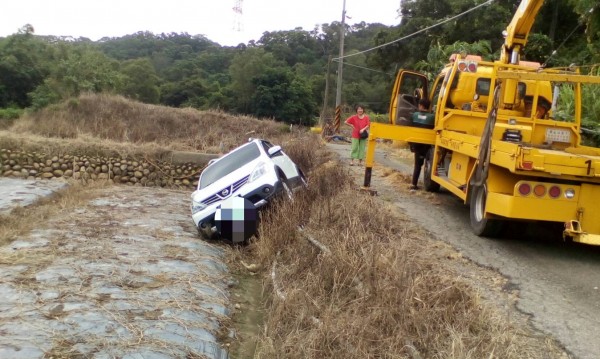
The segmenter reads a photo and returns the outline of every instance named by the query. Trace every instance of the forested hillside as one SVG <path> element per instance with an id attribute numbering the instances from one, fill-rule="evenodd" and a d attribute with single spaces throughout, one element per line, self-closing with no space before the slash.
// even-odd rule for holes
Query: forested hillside
<path id="1" fill-rule="evenodd" d="M 34 30 L 35 24 L 26 24 L 14 34 L 0 40 L 0 117 L 8 118 L 17 116 L 26 108 L 36 110 L 86 92 L 105 92 L 122 95 L 145 103 L 202 109 L 219 109 L 234 113 L 272 118 L 294 124 L 312 124 L 319 115 L 325 103 L 330 112 L 335 102 L 336 58 L 339 53 L 341 23 L 333 22 L 308 30 L 300 28 L 264 33 L 260 39 L 233 47 L 224 47 L 203 36 L 181 33 L 159 34 L 140 32 L 118 38 L 104 38 L 96 42 L 85 38 L 71 39 L 37 36 Z M 457 51 L 476 53 L 490 59 L 496 58 L 503 39 L 501 35 L 518 5 L 519 0 L 497 0 L 465 15 L 414 36 L 409 35 L 463 12 L 485 1 L 481 0 L 405 0 L 397 27 L 362 23 L 345 26 L 345 54 L 350 56 L 344 59 L 342 102 L 348 106 L 358 103 L 365 104 L 370 113 L 387 113 L 389 93 L 397 68 L 409 68 L 434 73 L 446 62 L 450 53 Z M 538 15 L 524 57 L 550 66 L 591 65 L 583 70 L 591 70 L 600 60 L 600 10 L 595 0 L 547 0 Z"/>

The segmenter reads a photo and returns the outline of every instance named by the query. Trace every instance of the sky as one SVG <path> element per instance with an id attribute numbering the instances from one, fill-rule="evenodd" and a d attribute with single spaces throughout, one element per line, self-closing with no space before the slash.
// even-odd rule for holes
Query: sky
<path id="1" fill-rule="evenodd" d="M 241 0 L 242 15 L 237 14 L 233 9 L 238 0 L 34 0 L 4 0 L 0 6 L 0 38 L 15 33 L 26 24 L 32 24 L 36 35 L 47 35 L 85 37 L 95 41 L 103 37 L 119 37 L 141 31 L 149 31 L 156 34 L 165 33 L 187 33 L 191 35 L 201 34 L 223 46 L 233 46 L 253 40 L 257 41 L 265 31 L 292 30 L 298 26 L 309 32 L 317 24 L 341 21 L 344 0 Z M 363 21 L 367 23 L 381 23 L 385 25 L 397 25 L 399 21 L 397 11 L 401 0 L 345 0 L 346 22 L 351 25 Z"/>

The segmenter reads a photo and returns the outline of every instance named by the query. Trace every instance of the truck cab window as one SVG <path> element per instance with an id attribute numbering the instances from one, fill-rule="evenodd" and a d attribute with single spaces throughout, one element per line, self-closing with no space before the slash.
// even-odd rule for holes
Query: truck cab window
<path id="1" fill-rule="evenodd" d="M 476 94 L 480 96 L 488 96 L 490 95 L 491 83 L 491 79 L 489 78 L 478 78 L 476 84 Z"/>

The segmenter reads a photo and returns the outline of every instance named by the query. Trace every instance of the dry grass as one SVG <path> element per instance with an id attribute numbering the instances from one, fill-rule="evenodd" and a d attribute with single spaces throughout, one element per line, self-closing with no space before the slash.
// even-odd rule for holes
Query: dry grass
<path id="1" fill-rule="evenodd" d="M 13 131 L 0 131 L 0 148 L 31 153 L 39 153 L 48 156 L 67 154 L 75 154 L 79 156 L 131 158 L 139 157 L 156 159 L 160 160 L 164 159 L 168 160 L 172 152 L 166 148 L 153 143 L 147 144 L 136 144 L 116 142 L 111 140 L 103 140 L 87 135 L 82 135 L 74 139 L 66 139 L 47 137 L 30 133 L 17 133 Z"/>
<path id="2" fill-rule="evenodd" d="M 267 280 L 267 316 L 254 358 L 547 358 L 560 357 L 556 344 L 549 339 L 532 334 L 523 323 L 514 321 L 482 300 L 475 289 L 444 263 L 448 256 L 426 233 L 393 208 L 374 198 L 356 191 L 348 174 L 340 164 L 321 156 L 313 150 L 296 153 L 309 153 L 314 166 L 310 176 L 310 188 L 291 203 L 281 203 L 266 214 L 261 227 L 261 238 L 248 247 L 245 254 L 260 265 Z M 316 245 L 309 243 L 308 237 L 321 243 Z"/>
<path id="3" fill-rule="evenodd" d="M 179 109 L 140 103 L 117 96 L 98 94 L 86 94 L 66 102 L 26 115 L 15 122 L 9 130 L 19 133 L 29 133 L 52 138 L 75 139 L 85 137 L 134 144 L 154 144 L 173 150 L 198 151 L 216 153 L 236 147 L 250 137 L 268 138 L 280 143 L 289 138 L 290 126 L 269 120 L 260 120 L 246 116 L 232 116 L 220 111 L 199 111 L 191 108 Z"/>

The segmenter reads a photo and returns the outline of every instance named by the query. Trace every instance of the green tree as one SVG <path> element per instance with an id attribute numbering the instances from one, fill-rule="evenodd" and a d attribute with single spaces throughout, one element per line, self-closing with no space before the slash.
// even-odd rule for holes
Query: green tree
<path id="1" fill-rule="evenodd" d="M 501 34 L 510 21 L 514 6 L 520 1 L 516 0 L 506 0 L 494 2 L 442 25 L 434 27 L 423 32 L 413 35 L 417 32 L 433 26 L 448 18 L 470 9 L 475 5 L 481 3 L 485 0 L 477 0 L 474 5 L 472 0 L 414 0 L 403 2 L 402 22 L 399 26 L 388 29 L 383 29 L 376 37 L 376 44 L 382 44 L 405 38 L 390 45 L 377 50 L 376 57 L 373 61 L 385 69 L 404 68 L 414 68 L 415 64 L 425 60 L 431 46 L 447 46 L 459 41 L 463 43 L 474 43 L 485 40 L 489 42 L 492 50 L 497 52 L 504 40 Z"/>
<path id="2" fill-rule="evenodd" d="M 99 51 L 88 45 L 77 45 L 61 44 L 56 65 L 52 68 L 51 73 L 40 86 L 30 93 L 30 97 L 36 108 L 42 107 L 60 100 L 76 97 L 85 92 L 118 92 L 123 86 L 123 76 L 119 70 L 119 63 L 115 60 L 109 58 Z"/>
<path id="3" fill-rule="evenodd" d="M 178 82 L 172 82 L 166 83 L 161 86 L 161 102 L 166 105 L 174 107 L 192 107 L 202 109 L 206 108 L 208 101 L 209 95 L 207 87 L 202 79 L 195 77 L 191 77 Z"/>
<path id="4" fill-rule="evenodd" d="M 275 67 L 284 66 L 281 62 L 276 60 L 273 54 L 265 52 L 264 48 L 250 47 L 239 52 L 235 55 L 229 68 L 229 73 L 231 80 L 230 89 L 232 96 L 231 108 L 236 111 L 242 113 L 251 113 L 252 109 L 253 96 L 257 89 L 257 84 L 256 79 L 269 69 Z"/>
<path id="5" fill-rule="evenodd" d="M 536 61 L 542 63 L 546 61 L 552 52 L 552 41 L 550 37 L 546 35 L 538 33 L 533 33 L 529 35 L 527 44 L 524 49 L 523 54 L 523 59 L 530 61 Z"/>
<path id="6" fill-rule="evenodd" d="M 0 40 L 0 107 L 17 106 L 23 108 L 30 105 L 30 100 L 28 94 L 41 84 L 50 71 L 50 64 L 52 60 L 53 54 L 52 48 L 39 38 L 33 36 L 33 27 L 30 25 L 26 25 L 20 29 L 18 33 Z"/>
<path id="7" fill-rule="evenodd" d="M 271 117 L 288 123 L 297 124 L 311 124 L 311 119 L 316 113 L 316 104 L 313 102 L 310 88 L 305 80 L 301 77 L 297 76 L 290 70 L 283 67 L 268 69 L 254 79 L 254 83 L 256 89 L 252 97 L 253 112 L 256 116 L 265 117 Z"/>
<path id="8" fill-rule="evenodd" d="M 491 51 L 490 42 L 485 40 L 473 43 L 457 42 L 447 45 L 436 44 L 429 49 L 426 59 L 418 62 L 415 66 L 416 69 L 427 74 L 430 80 L 433 80 L 442 68 L 447 64 L 449 59 L 452 54 L 457 53 L 464 56 L 468 54 L 481 56 L 484 60 L 491 60 L 492 55 Z"/>
<path id="9" fill-rule="evenodd" d="M 175 61 L 173 65 L 165 72 L 164 77 L 165 82 L 161 87 L 161 102 L 169 106 L 203 108 L 207 102 L 209 96 L 206 82 L 207 74 L 197 56 Z"/>
<path id="10" fill-rule="evenodd" d="M 122 64 L 121 72 L 124 74 L 123 85 L 121 92 L 125 96 L 142 102 L 154 104 L 158 103 L 160 99 L 159 85 L 159 79 L 151 62 L 148 58 L 142 58 L 128 61 Z"/>
<path id="11" fill-rule="evenodd" d="M 301 28 L 297 28 L 289 31 L 265 32 L 258 42 L 264 48 L 266 52 L 272 53 L 276 59 L 286 62 L 289 66 L 293 66 L 298 63 L 311 63 L 317 60 L 320 54 L 319 48 L 316 39 L 312 37 L 310 32 L 306 31 Z"/>
<path id="12" fill-rule="evenodd" d="M 590 55 L 588 60 L 591 62 L 600 62 L 600 7 L 597 0 L 569 0 L 569 2 L 573 7 L 575 13 L 579 14 L 581 23 L 584 25 L 585 33 L 585 37 L 587 41 L 587 48 Z"/>

